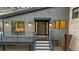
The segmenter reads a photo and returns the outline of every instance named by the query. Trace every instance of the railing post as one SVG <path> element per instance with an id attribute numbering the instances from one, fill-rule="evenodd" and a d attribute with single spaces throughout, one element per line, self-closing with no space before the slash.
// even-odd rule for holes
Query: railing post
<path id="1" fill-rule="evenodd" d="M 18 37 L 19 33 L 17 31 L 17 40 L 18 42 Z"/>
<path id="2" fill-rule="evenodd" d="M 54 28 L 52 32 L 53 32 L 53 36 L 52 34 L 53 38 L 52 38 L 54 41 Z M 52 45 L 53 47 L 53 43 L 52 41 Z M 52 49 L 53 51 L 53 48 Z"/>
<path id="3" fill-rule="evenodd" d="M 2 51 L 5 51 L 5 44 L 2 44 Z"/>
<path id="4" fill-rule="evenodd" d="M 34 30 L 33 37 L 33 50 L 35 50 L 35 45 L 36 35 Z"/>
<path id="5" fill-rule="evenodd" d="M 29 47 L 29 51 L 33 50 L 31 48 L 31 44 L 29 44 L 28 47 Z"/>
<path id="6" fill-rule="evenodd" d="M 52 28 L 51 30 L 51 51 L 52 49 Z"/>
<path id="7" fill-rule="evenodd" d="M 1 39 L 0 37 L 2 43 L 2 31 L 1 33 Z"/>

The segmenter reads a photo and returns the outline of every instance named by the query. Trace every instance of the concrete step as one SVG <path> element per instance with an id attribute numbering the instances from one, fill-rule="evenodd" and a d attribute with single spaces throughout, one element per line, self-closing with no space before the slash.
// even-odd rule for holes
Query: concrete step
<path id="1" fill-rule="evenodd" d="M 38 51 L 50 51 L 50 42 L 47 40 L 43 41 L 45 40 L 38 40 L 36 41 L 35 42 L 35 50 Z"/>
<path id="2" fill-rule="evenodd" d="M 38 49 L 42 50 L 40 49 L 45 49 L 46 50 L 51 48 L 49 47 L 35 47 L 36 51 Z"/>
<path id="3" fill-rule="evenodd" d="M 49 41 L 35 41 L 35 43 L 49 43 Z"/>
<path id="4" fill-rule="evenodd" d="M 35 49 L 35 51 L 38 50 L 51 50 L 49 49 Z"/>
<path id="5" fill-rule="evenodd" d="M 51 46 L 48 44 L 35 44 L 35 46 Z"/>
<path id="6" fill-rule="evenodd" d="M 53 47 L 53 50 L 56 51 L 63 51 L 63 47 Z"/>
<path id="7" fill-rule="evenodd" d="M 34 50 L 37 51 L 51 51 L 49 50 Z"/>

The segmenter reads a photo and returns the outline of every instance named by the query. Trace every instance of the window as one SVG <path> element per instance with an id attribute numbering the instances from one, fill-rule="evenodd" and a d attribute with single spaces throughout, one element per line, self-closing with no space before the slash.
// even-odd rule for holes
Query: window
<path id="1" fill-rule="evenodd" d="M 13 21 L 11 22 L 12 26 L 12 34 L 17 35 L 23 35 L 25 32 L 25 26 L 24 21 Z"/>
<path id="2" fill-rule="evenodd" d="M 64 20 L 56 20 L 58 21 L 53 21 L 53 24 L 52 22 L 53 29 L 62 29 L 66 28 L 66 21 Z"/>
<path id="3" fill-rule="evenodd" d="M 79 8 L 77 7 L 73 9 L 72 12 L 72 19 L 77 18 L 78 18 L 79 12 Z"/>
<path id="4" fill-rule="evenodd" d="M 60 21 L 60 29 L 62 29 L 66 28 L 66 21 Z"/>
<path id="5" fill-rule="evenodd" d="M 58 29 L 59 29 L 59 21 L 54 22 L 56 23 L 56 24 L 55 28 Z"/>
<path id="6" fill-rule="evenodd" d="M 55 21 L 53 21 L 52 26 L 52 28 L 55 28 Z"/>

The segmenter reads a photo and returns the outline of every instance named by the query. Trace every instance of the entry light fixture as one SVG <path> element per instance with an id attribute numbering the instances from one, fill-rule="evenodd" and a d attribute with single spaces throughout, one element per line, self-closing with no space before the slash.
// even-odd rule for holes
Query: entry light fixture
<path id="1" fill-rule="evenodd" d="M 0 21 L 0 25 L 2 25 L 2 21 Z"/>
<path id="2" fill-rule="evenodd" d="M 52 27 L 52 24 L 50 22 L 49 26 Z"/>
<path id="3" fill-rule="evenodd" d="M 32 22 L 29 22 L 28 25 L 28 27 L 32 27 Z"/>
<path id="4" fill-rule="evenodd" d="M 4 23 L 6 24 L 4 25 L 9 26 L 9 23 L 7 22 Z"/>
<path id="5" fill-rule="evenodd" d="M 49 25 L 50 28 L 52 28 L 52 22 L 50 22 Z"/>

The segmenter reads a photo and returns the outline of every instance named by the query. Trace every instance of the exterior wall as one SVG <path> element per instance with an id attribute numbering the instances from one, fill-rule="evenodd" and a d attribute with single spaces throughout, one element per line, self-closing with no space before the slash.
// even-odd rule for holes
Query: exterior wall
<path id="1" fill-rule="evenodd" d="M 47 9 L 34 12 L 28 13 L 29 14 L 24 14 L 12 17 L 4 19 L 4 22 L 8 22 L 10 25 L 8 26 L 4 26 L 4 35 L 7 36 L 12 36 L 16 37 L 16 35 L 12 35 L 11 33 L 11 21 L 20 21 L 18 20 L 23 21 L 25 21 L 25 35 L 19 35 L 19 37 L 24 37 L 24 36 L 28 37 L 27 39 L 28 40 L 32 40 L 33 37 L 34 35 L 33 36 L 35 28 L 34 18 L 51 18 L 51 20 L 68 20 L 66 21 L 68 22 L 69 15 L 69 8 L 63 8 L 65 7 L 61 8 L 63 7 L 57 7 L 55 8 L 51 8 Z M 68 33 L 68 28 L 66 29 L 52 29 L 52 39 L 53 37 L 53 31 L 54 33 L 54 38 L 55 40 L 59 40 L 64 39 L 64 34 Z M 28 27 L 28 24 L 31 20 L 33 22 L 33 26 L 31 27 L 32 28 Z M 30 36 L 31 39 L 28 39 Z M 67 22 L 67 26 L 68 26 L 68 23 Z M 50 32 L 49 33 L 50 35 Z M 60 34 L 61 34 L 61 35 L 60 36 Z M 25 40 L 24 39 L 24 41 L 25 41 Z"/>
<path id="2" fill-rule="evenodd" d="M 73 50 L 79 50 L 79 18 L 72 19 L 72 9 L 74 8 L 70 8 L 70 14 L 69 27 L 69 34 L 72 34 L 72 39 L 70 44 L 70 48 Z"/>

